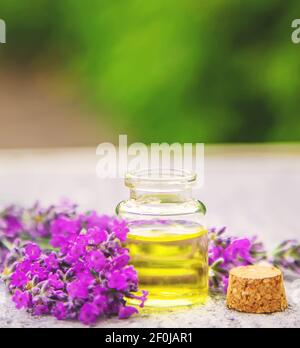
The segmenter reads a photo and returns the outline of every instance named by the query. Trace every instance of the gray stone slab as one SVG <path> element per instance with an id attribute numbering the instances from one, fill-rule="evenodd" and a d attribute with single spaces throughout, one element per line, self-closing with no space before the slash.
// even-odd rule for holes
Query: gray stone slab
<path id="1" fill-rule="evenodd" d="M 158 313 L 151 314 L 143 312 L 126 320 L 111 319 L 101 320 L 96 324 L 96 328 L 220 328 L 290 328 L 300 328 L 300 282 L 291 281 L 286 281 L 286 285 L 289 302 L 289 308 L 284 312 L 269 314 L 249 314 L 241 313 L 227 309 L 225 305 L 225 299 L 223 295 L 211 295 L 206 304 L 188 309 L 180 309 Z M 62 321 L 57 321 L 55 318 L 46 316 L 38 317 L 33 317 L 24 310 L 16 310 L 3 284 L 0 284 L 0 328 L 7 328 L 15 327 L 20 328 L 79 328 L 84 326 L 78 322 Z"/>

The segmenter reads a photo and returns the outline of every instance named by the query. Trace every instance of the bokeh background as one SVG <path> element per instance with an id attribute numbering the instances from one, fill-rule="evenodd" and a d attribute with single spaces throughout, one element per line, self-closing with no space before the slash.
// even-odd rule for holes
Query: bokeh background
<path id="1" fill-rule="evenodd" d="M 155 142 L 159 141 L 176 142 L 232 143 L 248 142 L 295 142 L 300 140 L 299 96 L 300 88 L 300 46 L 291 42 L 292 20 L 299 17 L 300 9 L 299 0 L 229 0 L 175 0 L 0 0 L 0 17 L 7 22 L 7 44 L 0 46 L 0 147 L 81 146 L 91 146 L 103 141 L 117 142 L 119 134 L 129 134 L 129 141 Z"/>

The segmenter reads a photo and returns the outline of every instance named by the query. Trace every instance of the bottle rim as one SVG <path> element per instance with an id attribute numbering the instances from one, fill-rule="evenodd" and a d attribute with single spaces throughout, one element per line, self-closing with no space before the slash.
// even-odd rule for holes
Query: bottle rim
<path id="1" fill-rule="evenodd" d="M 196 173 L 190 172 L 192 171 L 173 169 L 141 169 L 136 171 L 128 172 L 125 176 L 125 182 L 126 186 L 132 186 L 141 182 L 146 183 L 164 183 L 166 184 L 171 183 L 175 185 L 184 184 L 191 184 L 195 182 L 197 177 Z"/>

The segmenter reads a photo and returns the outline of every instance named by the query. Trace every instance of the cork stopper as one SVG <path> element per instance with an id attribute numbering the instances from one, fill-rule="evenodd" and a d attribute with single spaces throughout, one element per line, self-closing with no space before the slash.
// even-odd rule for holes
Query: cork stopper
<path id="1" fill-rule="evenodd" d="M 284 287 L 282 274 L 280 270 L 272 266 L 252 265 L 250 266 L 243 266 L 234 268 L 230 272 L 226 303 L 228 308 L 243 312 L 252 313 L 271 313 L 285 310 L 288 306 Z"/>

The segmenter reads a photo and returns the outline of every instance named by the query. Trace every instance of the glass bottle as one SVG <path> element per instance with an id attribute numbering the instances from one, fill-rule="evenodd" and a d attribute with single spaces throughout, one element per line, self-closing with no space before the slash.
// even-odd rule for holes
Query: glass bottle
<path id="1" fill-rule="evenodd" d="M 177 170 L 145 171 L 141 170 L 133 173 L 128 173 L 125 178 L 125 184 L 130 190 L 130 199 L 120 202 L 116 210 L 118 215 L 128 221 L 129 231 L 126 245 L 130 252 L 131 261 L 138 273 L 140 289 L 149 290 L 149 295 L 145 305 L 151 307 L 169 307 L 186 306 L 205 302 L 208 291 L 208 242 L 207 231 L 202 224 L 203 216 L 206 212 L 205 205 L 192 197 L 192 188 L 196 181 L 196 174 Z"/>

